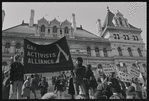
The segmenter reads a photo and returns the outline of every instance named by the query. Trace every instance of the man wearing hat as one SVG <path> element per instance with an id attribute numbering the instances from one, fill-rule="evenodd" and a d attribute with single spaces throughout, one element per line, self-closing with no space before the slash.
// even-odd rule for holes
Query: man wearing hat
<path id="1" fill-rule="evenodd" d="M 17 99 L 20 99 L 21 97 L 22 87 L 24 79 L 24 67 L 22 63 L 20 62 L 22 58 L 21 55 L 15 55 L 15 61 L 11 63 L 10 68 L 10 92 L 9 99 L 12 99 L 15 93 L 15 92 L 17 88 Z"/>
<path id="2" fill-rule="evenodd" d="M 79 87 L 80 85 L 82 92 L 83 90 L 83 94 L 88 95 L 85 93 L 87 93 L 85 85 L 85 80 L 84 82 L 85 79 L 86 67 L 82 65 L 83 61 L 84 60 L 80 57 L 79 56 L 76 60 L 76 64 L 73 70 L 74 75 L 73 76 L 73 81 L 74 85 L 75 95 L 79 95 Z"/>

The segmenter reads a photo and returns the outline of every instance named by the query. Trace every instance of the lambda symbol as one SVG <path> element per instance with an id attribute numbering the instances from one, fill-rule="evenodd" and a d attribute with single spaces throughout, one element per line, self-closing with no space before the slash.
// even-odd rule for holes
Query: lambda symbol
<path id="1" fill-rule="evenodd" d="M 55 45 L 59 48 L 59 51 L 57 59 L 55 63 L 59 63 L 60 55 L 61 51 L 62 52 L 68 62 L 69 59 L 69 55 L 66 54 L 58 44 Z"/>

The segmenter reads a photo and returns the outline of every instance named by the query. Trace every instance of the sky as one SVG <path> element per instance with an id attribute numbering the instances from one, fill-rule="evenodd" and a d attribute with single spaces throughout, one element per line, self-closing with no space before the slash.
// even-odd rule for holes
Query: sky
<path id="1" fill-rule="evenodd" d="M 147 3 L 145 2 L 23 2 L 2 2 L 2 9 L 5 10 L 5 14 L 6 14 L 4 19 L 3 26 L 2 30 L 13 27 L 22 23 L 23 19 L 25 23 L 29 23 L 31 9 L 34 9 L 35 13 L 34 19 L 34 23 L 37 24 L 38 20 L 39 20 L 44 17 L 45 18 L 49 21 L 53 20 L 55 18 L 59 21 L 61 22 L 67 19 L 69 21 L 71 21 L 72 13 L 74 13 L 76 18 L 76 26 L 79 27 L 80 27 L 81 24 L 83 28 L 84 29 L 94 34 L 97 34 L 96 23 L 97 19 L 100 19 L 101 21 L 102 27 L 107 14 L 107 7 L 109 7 L 110 11 L 115 14 L 117 11 L 117 10 L 122 13 L 124 17 L 128 19 L 128 23 L 129 23 L 138 28 L 141 28 L 142 32 L 141 35 L 145 44 L 147 43 L 147 17 Z M 145 47 L 146 49 L 146 44 Z"/>

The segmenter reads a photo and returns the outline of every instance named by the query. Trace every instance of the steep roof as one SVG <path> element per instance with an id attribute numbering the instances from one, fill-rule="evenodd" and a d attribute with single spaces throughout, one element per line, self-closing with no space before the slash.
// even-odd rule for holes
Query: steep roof
<path id="1" fill-rule="evenodd" d="M 112 22 L 114 15 L 110 10 L 108 10 L 106 18 L 103 25 L 103 29 L 107 26 L 114 26 L 113 22 Z"/>
<path id="2" fill-rule="evenodd" d="M 29 27 L 29 24 L 27 23 L 23 23 L 21 24 L 16 26 L 3 30 L 3 33 L 9 33 L 7 34 L 11 33 L 9 34 L 13 33 L 17 35 L 21 34 L 19 35 L 23 36 L 21 35 L 26 36 L 27 36 L 31 34 L 32 35 L 36 33 L 36 29 L 35 31 L 37 24 L 34 24 L 33 27 Z M 77 27 L 76 30 L 75 34 L 74 32 L 75 38 L 82 38 L 93 39 L 102 41 L 106 42 L 109 40 L 100 37 L 86 30 L 81 27 Z"/>
<path id="3" fill-rule="evenodd" d="M 43 17 L 42 19 L 38 20 L 38 23 L 48 23 L 48 21 Z"/>
<path id="4" fill-rule="evenodd" d="M 61 25 L 66 24 L 67 25 L 71 25 L 71 24 L 67 19 L 61 23 Z"/>
<path id="5" fill-rule="evenodd" d="M 35 34 L 36 32 L 35 27 L 35 23 L 32 28 L 31 26 L 30 28 L 29 24 L 25 23 L 23 24 L 21 24 L 7 29 L 3 30 L 3 32 L 17 33 L 22 33 L 31 34 Z"/>
<path id="6" fill-rule="evenodd" d="M 75 38 L 80 38 L 93 39 L 98 40 L 104 42 L 109 42 L 109 40 L 98 36 L 86 30 L 81 27 L 77 27 L 76 29 L 77 29 L 75 33 L 74 32 Z"/>
<path id="7" fill-rule="evenodd" d="M 55 18 L 51 21 L 49 22 L 52 23 L 60 24 L 60 22 Z"/>
<path id="8" fill-rule="evenodd" d="M 114 14 L 108 9 L 105 21 L 104 22 L 102 29 L 104 30 L 106 26 L 115 27 L 115 28 L 119 28 L 119 26 L 115 26 L 113 22 L 112 21 L 114 20 L 114 16 L 123 16 L 123 14 L 122 13 L 118 11 L 118 13 Z M 128 23 L 131 29 L 133 29 L 140 30 L 140 29 L 135 27 L 129 23 Z M 129 28 L 128 27 L 128 29 L 129 29 Z"/>

